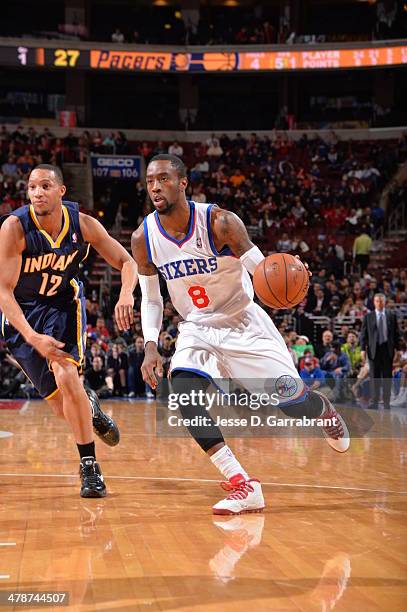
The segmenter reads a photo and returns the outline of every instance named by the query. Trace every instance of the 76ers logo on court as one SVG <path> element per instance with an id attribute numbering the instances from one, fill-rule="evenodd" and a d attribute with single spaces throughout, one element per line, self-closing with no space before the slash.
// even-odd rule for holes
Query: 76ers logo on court
<path id="1" fill-rule="evenodd" d="M 276 390 L 279 396 L 287 398 L 292 397 L 297 392 L 298 386 L 296 380 L 292 377 L 288 375 L 281 375 L 276 381 Z"/>

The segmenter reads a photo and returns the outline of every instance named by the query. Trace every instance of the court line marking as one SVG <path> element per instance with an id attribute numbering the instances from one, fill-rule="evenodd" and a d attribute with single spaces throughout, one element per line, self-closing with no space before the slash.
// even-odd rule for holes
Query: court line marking
<path id="1" fill-rule="evenodd" d="M 15 542 L 0 542 L 0 546 L 16 546 L 17 543 Z"/>
<path id="2" fill-rule="evenodd" d="M 294 483 L 262 482 L 260 483 L 266 486 L 308 488 L 351 491 L 374 492 L 382 493 L 407 494 L 407 491 L 388 490 L 367 488 L 348 487 L 329 485 L 321 485 Z M 193 478 L 171 477 L 136 476 L 108 476 L 107 480 L 147 480 L 170 481 L 188 482 L 209 483 L 220 483 L 219 479 L 199 479 Z M 74 475 L 66 474 L 38 474 L 26 473 L 22 474 L 4 473 L 0 473 L 0 477 L 31 477 L 46 478 L 50 477 L 61 478 L 78 478 Z"/>
<path id="3" fill-rule="evenodd" d="M 4 575 L 6 574 L 2 575 L 0 573 L 0 579 L 9 579 L 10 577 L 10 575 Z"/>

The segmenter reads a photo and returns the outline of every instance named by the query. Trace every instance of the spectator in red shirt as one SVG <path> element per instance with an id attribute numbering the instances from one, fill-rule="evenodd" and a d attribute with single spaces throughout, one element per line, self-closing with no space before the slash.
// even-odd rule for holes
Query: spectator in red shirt
<path id="1" fill-rule="evenodd" d="M 109 340 L 110 338 L 110 334 L 105 324 L 105 321 L 103 317 L 98 317 L 96 321 L 96 326 L 94 327 L 89 327 L 88 325 L 88 330 L 87 330 L 89 334 L 91 333 L 95 334 L 97 338 L 99 338 L 103 340 Z"/>
<path id="2" fill-rule="evenodd" d="M 317 357 L 313 356 L 313 352 L 309 349 L 306 349 L 303 356 L 300 360 L 299 363 L 299 370 L 300 372 L 304 368 L 305 360 L 307 360 L 307 363 L 311 363 L 312 364 L 312 368 L 316 368 L 319 367 L 319 361 Z"/>

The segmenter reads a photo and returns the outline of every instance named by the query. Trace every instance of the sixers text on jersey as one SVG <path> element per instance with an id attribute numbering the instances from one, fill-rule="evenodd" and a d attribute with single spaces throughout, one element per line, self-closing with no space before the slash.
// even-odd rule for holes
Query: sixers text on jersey
<path id="1" fill-rule="evenodd" d="M 188 259 L 173 261 L 158 267 L 159 271 L 165 280 L 167 281 L 187 276 L 191 276 L 199 274 L 210 274 L 218 269 L 217 257 L 211 257 L 207 259 L 202 258 L 196 259 Z"/>

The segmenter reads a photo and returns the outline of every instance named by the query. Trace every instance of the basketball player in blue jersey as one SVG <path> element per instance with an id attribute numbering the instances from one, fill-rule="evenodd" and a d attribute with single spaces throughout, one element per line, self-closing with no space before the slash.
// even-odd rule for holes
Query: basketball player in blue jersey
<path id="1" fill-rule="evenodd" d="M 148 192 L 155 209 L 132 235 L 132 252 L 138 266 L 140 287 L 142 291 L 141 317 L 145 344 L 145 357 L 142 368 L 144 380 L 153 387 L 157 387 L 157 375 L 162 377 L 162 362 L 156 346 L 162 323 L 163 305 L 159 284 L 159 274 L 165 279 L 172 302 L 184 320 L 180 325 L 175 354 L 170 362 L 173 391 L 178 394 L 187 393 L 196 399 L 205 390 L 213 379 L 238 379 L 250 393 L 258 392 L 259 380 L 274 385 L 273 391 L 280 397 L 279 407 L 290 417 L 323 418 L 322 431 L 329 445 L 340 453 L 349 449 L 349 435 L 345 422 L 322 392 L 307 390 L 298 374 L 284 341 L 266 312 L 253 301 L 253 289 L 250 276 L 264 257 L 258 248 L 250 241 L 245 226 L 236 215 L 211 204 L 188 202 L 185 196 L 187 184 L 186 169 L 182 161 L 175 156 L 163 154 L 154 157 L 148 165 L 146 177 Z M 211 418 L 209 422 L 206 406 L 192 401 L 190 405 L 179 409 L 185 419 L 198 418 L 191 422 L 206 423 L 204 427 L 188 426 L 190 433 L 227 480 L 222 486 L 231 493 L 213 507 L 214 514 L 236 514 L 260 511 L 265 507 L 260 481 L 250 477 L 226 444 L 219 428 Z"/>
<path id="2" fill-rule="evenodd" d="M 96 457 L 92 426 L 101 439 L 111 446 L 119 441 L 118 427 L 100 408 L 96 395 L 85 391 L 79 374 L 84 358 L 86 339 L 86 314 L 82 283 L 77 278 L 80 263 L 86 259 L 91 245 L 110 265 L 121 271 L 122 285 L 119 299 L 114 311 L 119 330 L 128 330 L 133 320 L 133 291 L 137 281 L 137 268 L 132 258 L 122 246 L 110 236 L 97 220 L 79 212 L 78 204 L 62 200 L 66 190 L 60 168 L 42 163 L 31 172 L 28 183 L 28 196 L 31 204 L 20 208 L 1 219 L 0 238 L 0 330 L 13 356 L 43 398 L 47 400 L 57 415 L 66 419 L 74 435 L 80 456 L 81 497 L 105 497 L 106 487 Z"/>

